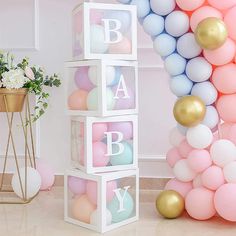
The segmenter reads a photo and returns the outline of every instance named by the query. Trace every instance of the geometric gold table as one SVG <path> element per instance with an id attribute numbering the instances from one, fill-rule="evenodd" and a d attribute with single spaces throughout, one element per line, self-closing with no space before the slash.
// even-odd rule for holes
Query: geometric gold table
<path id="1" fill-rule="evenodd" d="M 8 128 L 7 141 L 6 147 L 4 147 L 5 153 L 4 155 L 3 166 L 0 166 L 0 204 L 25 204 L 30 202 L 35 196 L 31 198 L 27 198 L 27 167 L 36 168 L 35 155 L 34 142 L 33 138 L 31 116 L 29 100 L 28 95 L 26 89 L 19 89 L 13 92 L 6 89 L 0 89 L 0 115 L 6 115 Z M 9 182 L 8 175 L 6 175 L 7 164 L 9 159 L 9 150 L 11 144 L 13 151 L 13 157 L 17 175 L 19 179 L 20 186 L 22 197 L 22 199 L 16 196 Z M 17 124 L 22 131 L 24 143 L 24 158 L 22 166 L 20 166 L 19 161 L 19 157 L 17 153 L 14 137 L 14 119 L 18 115 L 20 119 L 20 124 Z M 23 167 L 25 171 L 23 179 L 20 173 L 20 168 Z M 14 196 L 12 200 L 12 195 Z"/>

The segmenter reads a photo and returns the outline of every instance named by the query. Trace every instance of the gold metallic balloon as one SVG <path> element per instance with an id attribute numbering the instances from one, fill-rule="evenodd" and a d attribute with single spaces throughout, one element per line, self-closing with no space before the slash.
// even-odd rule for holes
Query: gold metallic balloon
<path id="1" fill-rule="evenodd" d="M 192 127 L 197 125 L 198 124 L 204 119 L 206 111 L 206 107 L 204 103 L 199 97 L 195 96 L 185 96 L 177 100 L 177 102 L 176 102 L 173 110 L 174 116 L 177 122 L 183 126 L 188 127 Z"/>
<path id="2" fill-rule="evenodd" d="M 195 37 L 198 44 L 203 48 L 209 50 L 213 50 L 218 48 L 222 46 L 225 42 L 228 36 L 228 33 L 227 28 L 225 24 L 221 19 L 214 17 L 210 17 L 201 21 L 198 25 L 195 31 Z"/>
<path id="3" fill-rule="evenodd" d="M 185 205 L 183 197 L 177 192 L 172 190 L 165 190 L 157 197 L 156 202 L 156 208 L 159 213 L 164 217 L 169 219 L 173 219 L 179 217 L 183 212 L 185 208 Z"/>

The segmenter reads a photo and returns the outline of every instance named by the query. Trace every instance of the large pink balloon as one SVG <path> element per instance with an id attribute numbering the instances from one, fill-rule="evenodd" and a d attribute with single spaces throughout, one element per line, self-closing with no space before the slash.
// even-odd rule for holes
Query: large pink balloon
<path id="1" fill-rule="evenodd" d="M 185 207 L 189 215 L 195 219 L 200 220 L 206 220 L 212 218 L 216 213 L 216 211 L 214 205 L 214 192 L 209 190 L 205 188 L 195 188 L 189 192 L 185 200 Z"/>
<path id="2" fill-rule="evenodd" d="M 236 184 L 232 184 L 230 182 L 229 184 L 225 184 L 218 189 L 215 194 L 214 201 L 215 207 L 218 214 L 223 218 L 229 221 L 231 221 L 236 222 L 236 206 L 235 202 L 236 196 Z"/>
<path id="3" fill-rule="evenodd" d="M 204 50 L 203 55 L 204 53 L 205 58 L 212 64 L 218 66 L 224 65 L 229 63 L 233 61 L 235 56 L 236 48 L 234 41 L 228 38 L 224 44 L 219 48 L 214 50 Z"/>
<path id="4" fill-rule="evenodd" d="M 187 158 L 188 154 L 193 150 L 192 146 L 190 146 L 186 139 L 184 140 L 180 143 L 180 144 L 178 149 L 180 154 L 183 158 Z"/>
<path id="5" fill-rule="evenodd" d="M 236 65 L 233 63 L 231 63 L 226 65 L 218 67 L 214 70 L 212 77 L 212 81 L 217 90 L 221 92 L 221 93 L 228 94 L 236 93 L 236 81 L 235 77 L 236 71 Z"/>
<path id="6" fill-rule="evenodd" d="M 233 95 L 224 95 L 219 98 L 216 104 L 216 106 L 220 116 L 220 118 L 226 122 L 230 122 L 235 123 L 236 121 L 236 109 L 234 109 L 236 102 L 236 94 L 231 94 Z"/>
<path id="7" fill-rule="evenodd" d="M 236 13 L 236 6 L 234 7 L 227 12 L 224 18 L 224 21 L 227 27 L 228 33 L 230 38 L 234 39 L 235 41 L 236 39 L 236 29 L 235 25 Z"/>
<path id="8" fill-rule="evenodd" d="M 173 168 L 176 163 L 177 162 L 182 159 L 182 158 L 179 152 L 177 147 L 174 147 L 168 151 L 166 155 L 167 162 L 169 165 L 169 166 Z"/>
<path id="9" fill-rule="evenodd" d="M 209 17 L 216 17 L 222 19 L 222 15 L 221 12 L 214 8 L 209 6 L 205 6 L 196 10 L 192 15 L 190 19 L 190 25 L 193 32 L 195 32 L 195 30 L 200 22 L 205 19 Z M 190 1 L 188 2 L 192 2 L 194 1 Z"/>
<path id="10" fill-rule="evenodd" d="M 105 136 L 105 132 L 107 132 L 108 128 L 107 123 L 94 123 L 92 127 L 92 136 L 93 142 L 95 142 L 102 141 L 102 140 Z"/>
<path id="11" fill-rule="evenodd" d="M 111 158 L 107 155 L 107 145 L 105 143 L 101 142 L 94 142 L 92 146 L 93 156 L 93 166 L 96 167 L 103 167 L 107 165 L 109 163 L 110 159 Z"/>
<path id="12" fill-rule="evenodd" d="M 209 4 L 216 8 L 223 10 L 233 7 L 235 4 L 236 6 L 236 0 L 208 0 Z"/>
<path id="13" fill-rule="evenodd" d="M 183 10 L 188 11 L 192 11 L 198 8 L 203 5 L 203 2 L 204 4 L 205 0 L 196 0 L 192 1 L 186 0 L 176 0 L 177 5 Z"/>
<path id="14" fill-rule="evenodd" d="M 174 178 L 174 179 L 169 180 L 165 187 L 165 190 L 173 190 L 177 192 L 184 198 L 185 198 L 189 191 L 192 190 L 193 186 L 192 187 L 192 182 L 182 182 Z"/>

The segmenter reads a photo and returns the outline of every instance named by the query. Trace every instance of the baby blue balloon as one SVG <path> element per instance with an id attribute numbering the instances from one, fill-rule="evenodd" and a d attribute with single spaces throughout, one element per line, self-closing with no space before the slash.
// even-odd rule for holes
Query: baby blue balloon
<path id="1" fill-rule="evenodd" d="M 176 49 L 176 39 L 173 37 L 165 33 L 161 34 L 154 39 L 154 48 L 158 54 L 162 57 L 166 57 L 172 54 Z"/>
<path id="2" fill-rule="evenodd" d="M 120 208 L 120 203 L 117 197 L 115 196 L 111 202 L 109 203 L 107 207 L 110 212 L 111 212 L 112 216 L 112 221 L 113 223 L 117 223 L 125 220 L 132 216 L 132 214 L 134 210 L 134 201 L 132 197 L 128 192 L 127 190 L 126 194 L 125 191 L 126 190 L 121 189 L 120 192 L 121 196 L 124 197 L 123 202 L 124 210 L 119 212 Z M 124 192 L 125 194 L 124 196 Z"/>
<path id="3" fill-rule="evenodd" d="M 145 32 L 151 36 L 156 36 L 160 34 L 164 31 L 164 23 L 165 25 L 164 19 L 163 17 L 155 14 L 148 14 L 150 15 L 146 16 L 143 22 L 143 27 Z"/>
<path id="4" fill-rule="evenodd" d="M 193 82 L 190 80 L 188 78 L 185 74 L 184 74 L 177 76 L 173 77 L 170 81 L 170 88 L 173 93 L 178 97 L 184 96 L 190 94 L 193 86 Z"/>
<path id="5" fill-rule="evenodd" d="M 186 64 L 187 63 L 186 59 L 181 56 L 177 53 L 174 53 L 172 54 L 166 58 L 164 64 L 167 72 L 172 76 L 176 76 L 181 74 L 185 72 Z"/>
<path id="6" fill-rule="evenodd" d="M 121 68 L 119 67 L 115 67 L 115 71 L 116 75 L 115 73 L 115 78 L 111 84 L 108 86 L 111 87 L 117 85 L 120 79 L 121 75 Z"/>
<path id="7" fill-rule="evenodd" d="M 110 158 L 110 162 L 113 166 L 120 165 L 125 165 L 132 164 L 133 162 L 133 153 L 132 146 L 128 143 L 124 141 L 120 143 L 124 146 L 124 152 L 118 155 L 112 156 Z M 113 149 L 112 151 L 113 153 L 117 153 L 119 151 L 119 147 L 117 145 L 113 145 Z"/>
<path id="8" fill-rule="evenodd" d="M 132 0 L 130 4 L 132 5 L 136 5 L 137 7 L 137 14 L 138 18 L 142 18 L 148 15 L 151 9 L 150 7 L 150 3 L 149 0 Z"/>

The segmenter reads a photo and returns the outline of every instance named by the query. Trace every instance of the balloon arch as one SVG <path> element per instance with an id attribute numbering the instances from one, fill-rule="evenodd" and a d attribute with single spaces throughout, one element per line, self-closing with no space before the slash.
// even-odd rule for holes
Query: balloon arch
<path id="1" fill-rule="evenodd" d="M 122 3 L 137 5 L 139 21 L 143 25 L 144 31 L 152 37 L 155 51 L 163 58 L 165 67 L 171 78 L 170 83 L 170 89 L 178 98 L 173 109 L 173 113 L 178 124 L 170 133 L 170 141 L 173 147 L 167 154 L 167 161 L 172 168 L 176 178 L 169 181 L 164 191 L 157 200 L 157 208 L 162 215 L 168 218 L 174 218 L 180 215 L 183 210 L 183 205 L 190 216 L 198 220 L 205 220 L 209 219 L 218 213 L 224 219 L 236 222 L 236 100 L 236 29 L 235 25 L 236 17 L 236 0 L 118 0 Z"/>

